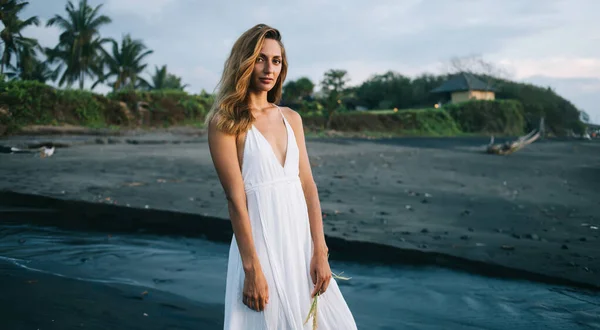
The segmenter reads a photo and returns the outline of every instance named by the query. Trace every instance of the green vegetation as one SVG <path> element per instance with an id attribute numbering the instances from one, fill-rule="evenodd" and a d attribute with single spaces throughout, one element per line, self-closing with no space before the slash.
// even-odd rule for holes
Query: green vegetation
<path id="1" fill-rule="evenodd" d="M 462 131 L 468 133 L 485 133 L 509 135 L 521 135 L 525 129 L 524 120 L 524 111 L 523 106 L 519 101 L 513 100 L 508 100 L 486 101 L 477 100 L 456 104 L 448 104 L 443 109 L 448 112 L 457 123 Z"/>
<path id="2" fill-rule="evenodd" d="M 0 108 L 4 110 L 0 115 L 0 126 L 6 126 L 5 130 L 9 132 L 23 125 L 49 125 L 61 123 L 67 123 L 84 125 L 92 127 L 104 126 L 108 123 L 121 124 L 121 122 L 109 122 L 106 117 L 111 107 L 109 102 L 102 96 L 94 94 L 88 91 L 74 90 L 58 90 L 37 81 L 14 81 L 12 82 L 0 82 Z"/>
<path id="3" fill-rule="evenodd" d="M 112 93 L 108 95 L 109 99 L 122 102 L 126 105 L 128 109 L 133 109 L 138 119 L 141 120 L 141 126 L 160 126 L 181 125 L 185 123 L 191 124 L 196 126 L 198 122 L 202 122 L 214 100 L 213 96 L 203 91 L 198 95 L 192 95 L 180 90 L 162 90 L 140 91 L 130 90 Z"/>
<path id="4" fill-rule="evenodd" d="M 428 109 L 408 110 L 379 114 L 374 114 L 369 111 L 359 112 L 347 112 L 334 115 L 331 119 L 330 128 L 337 131 L 350 132 L 381 132 L 385 134 L 400 135 L 454 136 L 461 133 L 456 123 L 447 111 L 437 109 L 429 108 Z M 312 115 L 304 118 L 304 125 L 308 128 L 314 130 L 319 130 L 325 127 L 327 119 L 321 116 Z"/>
<path id="5" fill-rule="evenodd" d="M 403 113 L 409 109 L 428 108 L 439 102 L 446 104 L 440 108 L 449 111 L 463 133 L 472 134 L 518 134 L 538 127 L 541 118 L 545 118 L 546 128 L 551 135 L 566 135 L 570 132 L 581 133 L 585 126 L 581 119 L 586 117 L 585 112 L 579 110 L 570 102 L 557 94 L 551 89 L 492 77 L 480 74 L 474 74 L 496 88 L 496 101 L 476 101 L 458 105 L 448 103 L 448 96 L 435 94 L 430 91 L 448 79 L 449 75 L 435 75 L 425 74 L 412 78 L 390 71 L 386 73 L 374 75 L 359 86 L 346 88 L 342 82 L 342 90 L 330 77 L 337 73 L 337 81 L 345 82 L 348 78 L 343 70 L 330 70 L 321 84 L 323 89 L 322 97 L 307 96 L 299 99 L 295 96 L 290 98 L 284 86 L 284 104 L 295 109 L 315 123 L 314 116 L 322 116 L 331 119 L 320 124 L 321 129 L 334 129 L 332 114 L 339 113 L 346 113 L 351 109 L 373 109 L 367 112 L 380 115 L 394 115 L 394 107 Z M 335 101 L 327 93 L 335 90 Z"/>
<path id="6" fill-rule="evenodd" d="M 213 96 L 205 92 L 195 95 L 191 95 L 179 90 L 134 91 L 134 90 L 114 92 L 104 96 L 84 90 L 65 90 L 57 89 L 36 81 L 0 81 L 0 134 L 10 133 L 24 125 L 56 125 L 63 124 L 80 125 L 94 128 L 115 126 L 124 127 L 136 127 L 141 126 L 150 127 L 174 125 L 192 125 L 197 126 L 202 121 L 213 101 Z"/>
<path id="7" fill-rule="evenodd" d="M 102 29 L 112 23 L 112 19 L 104 14 L 102 5 L 90 6 L 87 0 L 67 0 L 64 12 L 56 14 L 45 25 L 58 28 L 61 33 L 54 47 L 42 48 L 35 39 L 24 36 L 22 32 L 26 27 L 40 24 L 37 16 L 21 19 L 21 15 L 28 2 L 21 0 L 0 0 L 0 20 L 4 26 L 0 34 L 0 135 L 9 133 L 25 125 L 56 125 L 67 124 L 94 127 L 159 127 L 173 125 L 190 125 L 199 126 L 214 101 L 214 96 L 203 91 L 198 94 L 187 93 L 181 78 L 169 72 L 166 65 L 156 66 L 152 72 L 147 73 L 147 60 L 153 53 L 143 41 L 127 34 L 119 41 L 103 36 Z M 305 125 L 314 132 L 336 131 L 360 134 L 380 135 L 423 135 L 450 136 L 460 134 L 519 134 L 536 127 L 543 116 L 548 132 L 558 135 L 582 132 L 585 126 L 582 120 L 590 117 L 550 89 L 497 78 L 490 70 L 475 75 L 497 89 L 495 101 L 472 101 L 460 104 L 447 104 L 447 97 L 430 92 L 450 76 L 424 74 L 411 78 L 392 71 L 374 75 L 358 86 L 348 86 L 350 78 L 346 70 L 332 69 L 325 72 L 319 84 L 320 91 L 314 92 L 316 85 L 307 77 L 285 81 L 282 104 L 295 109 L 304 117 Z M 107 96 L 91 92 L 98 85 L 108 86 L 112 90 Z M 47 86 L 46 82 L 54 82 L 60 89 Z M 440 102 L 446 104 L 440 108 L 432 108 Z M 92 83 L 89 89 L 85 88 L 86 82 Z"/>
<path id="8" fill-rule="evenodd" d="M 544 117 L 548 131 L 553 133 L 558 136 L 567 134 L 570 129 L 578 134 L 583 132 L 585 128 L 582 118 L 588 115 L 584 112 L 579 110 L 569 101 L 557 94 L 550 88 L 545 88 L 529 84 L 519 83 L 503 79 L 492 78 L 493 84 L 499 89 L 495 96 L 499 99 L 512 99 L 520 101 L 523 107 L 526 129 L 528 130 L 537 127 L 540 117 Z"/>

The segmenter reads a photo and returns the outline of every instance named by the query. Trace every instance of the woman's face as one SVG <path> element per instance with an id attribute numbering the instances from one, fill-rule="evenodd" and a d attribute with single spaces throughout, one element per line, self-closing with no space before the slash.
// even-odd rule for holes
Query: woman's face
<path id="1" fill-rule="evenodd" d="M 274 87 L 282 68 L 282 61 L 281 48 L 278 42 L 272 39 L 265 39 L 259 56 L 254 66 L 251 84 L 252 89 L 259 92 L 263 91 L 268 92 Z"/>

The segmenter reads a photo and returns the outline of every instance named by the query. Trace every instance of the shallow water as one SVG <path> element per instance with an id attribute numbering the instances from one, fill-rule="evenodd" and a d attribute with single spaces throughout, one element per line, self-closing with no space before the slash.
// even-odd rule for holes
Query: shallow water
<path id="1" fill-rule="evenodd" d="M 339 281 L 340 287 L 361 329 L 600 329 L 600 294 L 524 281 L 505 280 L 482 277 L 434 267 L 405 267 L 361 264 L 331 261 L 332 271 L 351 277 L 350 281 Z M 45 272 L 79 280 L 147 286 L 202 302 L 223 304 L 228 245 L 199 239 L 145 235 L 108 235 L 104 233 L 63 231 L 54 229 L 28 226 L 0 226 L 0 257 L 32 270 Z"/>

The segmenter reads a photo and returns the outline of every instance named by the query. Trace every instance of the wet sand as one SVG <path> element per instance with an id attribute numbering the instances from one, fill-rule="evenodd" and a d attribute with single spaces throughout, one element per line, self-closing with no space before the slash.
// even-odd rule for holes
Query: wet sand
<path id="1" fill-rule="evenodd" d="M 342 246 L 381 247 L 381 251 L 405 251 L 396 255 L 399 263 L 410 256 L 411 262 L 426 261 L 453 267 L 462 261 L 471 261 L 471 269 L 494 275 L 518 274 L 539 280 L 562 281 L 600 288 L 600 188 L 600 143 L 579 141 L 543 141 L 507 157 L 483 154 L 481 146 L 488 141 L 475 138 L 406 139 L 386 140 L 310 139 L 308 145 L 313 171 L 319 188 L 327 236 Z M 97 145 L 95 139 L 57 150 L 53 157 L 42 159 L 33 154 L 0 154 L 0 190 L 140 209 L 166 210 L 226 219 L 227 210 L 221 187 L 212 166 L 205 139 L 196 137 L 192 141 L 168 137 L 141 136 L 134 138 L 116 137 L 110 141 L 103 137 Z M 32 140 L 20 137 L 0 144 L 17 144 Z M 155 220 L 154 225 L 169 226 L 169 218 Z"/>
<path id="2" fill-rule="evenodd" d="M 96 283 L 71 279 L 25 269 L 6 261 L 0 260 L 0 268 L 2 296 L 0 300 L 0 307 L 2 318 L 0 328 L 9 330 L 42 329 L 47 330 L 58 329 L 181 329 L 222 329 L 223 305 L 208 305 L 186 299 L 182 297 L 153 289 L 151 290 L 136 286 Z"/>

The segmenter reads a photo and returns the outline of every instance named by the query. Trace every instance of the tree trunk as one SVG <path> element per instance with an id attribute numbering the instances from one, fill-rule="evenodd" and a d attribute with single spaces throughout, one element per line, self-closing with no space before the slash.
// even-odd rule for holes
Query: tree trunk
<path id="1" fill-rule="evenodd" d="M 330 129 L 331 127 L 331 125 L 332 119 L 336 111 L 337 110 L 331 110 L 330 112 L 329 110 L 328 117 L 326 123 L 326 129 Z"/>

